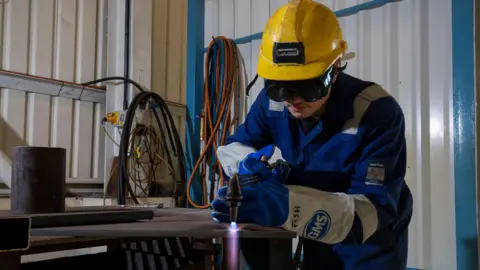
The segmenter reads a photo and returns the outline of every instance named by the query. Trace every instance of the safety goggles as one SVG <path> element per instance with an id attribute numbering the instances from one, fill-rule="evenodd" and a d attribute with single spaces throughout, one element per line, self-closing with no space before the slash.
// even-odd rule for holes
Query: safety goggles
<path id="1" fill-rule="evenodd" d="M 272 100 L 277 102 L 290 101 L 296 97 L 301 99 L 307 102 L 312 102 L 320 99 L 326 96 L 330 87 L 333 83 L 334 67 L 332 66 L 319 78 L 305 80 L 295 81 L 276 81 L 266 80 L 266 93 L 268 97 Z"/>

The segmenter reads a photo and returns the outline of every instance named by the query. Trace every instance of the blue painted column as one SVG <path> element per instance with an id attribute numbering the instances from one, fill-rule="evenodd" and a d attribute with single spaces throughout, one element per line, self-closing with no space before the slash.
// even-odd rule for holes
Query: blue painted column
<path id="1" fill-rule="evenodd" d="M 454 131 L 454 163 L 456 235 L 457 269 L 479 269 L 478 258 L 477 206 L 476 191 L 476 156 L 475 152 L 476 140 L 476 133 L 475 80 L 474 27 L 474 0 L 452 0 L 452 43 L 453 55 L 453 109 Z"/>
<path id="2" fill-rule="evenodd" d="M 203 50 L 204 44 L 204 26 L 205 0 L 188 0 L 187 49 L 187 72 L 186 95 L 187 111 L 186 148 L 187 170 L 187 181 L 192 173 L 193 167 L 199 156 L 200 152 L 200 119 L 197 117 L 201 112 L 203 105 L 203 100 L 204 66 L 204 54 Z M 199 174 L 194 179 L 192 185 L 192 190 L 187 190 L 196 204 L 202 203 L 202 196 L 201 187 L 199 179 Z"/>

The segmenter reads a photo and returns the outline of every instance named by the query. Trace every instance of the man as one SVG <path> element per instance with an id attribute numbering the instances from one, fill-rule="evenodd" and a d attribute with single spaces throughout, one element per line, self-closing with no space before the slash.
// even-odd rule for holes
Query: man
<path id="1" fill-rule="evenodd" d="M 344 73 L 341 61 L 348 48 L 334 13 L 324 5 L 308 0 L 296 0 L 280 8 L 268 21 L 263 35 L 258 66 L 258 75 L 266 80 L 266 86 L 252 106 L 244 123 L 217 152 L 219 160 L 227 176 L 237 173 L 249 179 L 242 184 L 243 200 L 238 213 L 238 222 L 253 222 L 267 226 L 278 226 L 297 232 L 304 242 L 304 269 L 353 270 L 406 270 L 408 239 L 408 228 L 412 212 L 412 196 L 404 180 L 406 169 L 406 148 L 403 113 L 397 102 L 377 84 L 360 80 Z M 228 208 L 225 198 L 225 188 L 221 188 L 213 205 L 213 217 L 222 222 L 228 222 Z M 272 168 L 265 166 L 261 156 L 271 157 L 273 145 L 279 148 L 289 168 L 282 165 Z M 257 242 L 252 245 L 242 245 L 242 250 L 248 262 L 261 255 L 261 243 Z M 254 270 L 264 267 L 249 265 Z"/>

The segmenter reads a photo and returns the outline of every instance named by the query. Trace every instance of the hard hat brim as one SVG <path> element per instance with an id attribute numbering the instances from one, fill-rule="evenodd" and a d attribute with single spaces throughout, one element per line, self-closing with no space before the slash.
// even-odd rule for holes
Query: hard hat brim
<path id="1" fill-rule="evenodd" d="M 356 55 L 355 52 L 347 52 L 349 53 L 345 53 L 343 57 L 342 56 L 341 61 L 348 61 L 354 59 Z"/>

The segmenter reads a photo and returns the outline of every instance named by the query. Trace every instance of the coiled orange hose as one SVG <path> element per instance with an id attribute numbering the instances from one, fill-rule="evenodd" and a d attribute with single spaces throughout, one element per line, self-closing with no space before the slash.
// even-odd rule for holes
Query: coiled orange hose
<path id="1" fill-rule="evenodd" d="M 225 144 L 227 136 L 231 134 L 239 126 L 240 102 L 234 102 L 240 100 L 240 89 L 243 88 L 242 73 L 240 66 L 238 49 L 232 40 L 222 36 L 213 39 L 209 45 L 205 63 L 204 104 L 202 113 L 201 136 L 204 143 L 203 149 L 199 157 L 188 180 L 187 187 L 187 197 L 188 201 L 193 207 L 206 209 L 210 207 L 207 185 L 207 173 L 214 174 L 211 185 L 215 185 L 215 181 L 218 176 L 218 180 L 219 187 L 224 185 L 224 178 L 221 165 L 215 155 L 218 146 Z M 198 169 L 200 169 L 200 178 L 202 182 L 203 200 L 203 204 L 198 204 L 193 201 L 190 195 L 190 191 L 192 183 Z M 210 199 L 212 199 L 214 188 L 210 188 Z"/>

